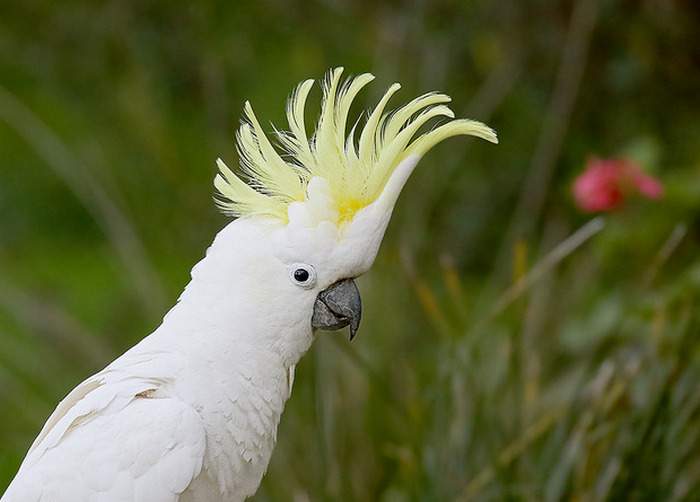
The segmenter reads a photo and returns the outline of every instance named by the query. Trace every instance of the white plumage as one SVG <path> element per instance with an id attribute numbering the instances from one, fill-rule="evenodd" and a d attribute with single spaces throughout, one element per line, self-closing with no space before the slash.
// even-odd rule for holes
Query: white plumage
<path id="1" fill-rule="evenodd" d="M 472 133 L 495 141 L 492 131 L 479 123 L 461 121 L 453 131 L 442 127 L 409 143 L 418 128 L 406 134 L 413 113 L 435 104 L 433 115 L 447 115 L 444 95 L 428 95 L 413 101 L 415 109 L 405 107 L 390 120 L 370 115 L 371 140 L 363 130 L 358 155 L 344 133 L 349 103 L 369 77 L 339 86 L 340 71 L 334 71 L 326 94 L 320 128 L 311 145 L 304 143 L 303 102 L 310 88 L 308 81 L 300 86 L 290 104 L 291 145 L 297 150 L 299 162 L 314 163 L 313 167 L 257 165 L 262 162 L 283 162 L 263 139 L 256 119 L 242 128 L 246 164 L 253 191 L 225 167 L 217 183 L 226 207 L 242 217 L 228 224 L 217 236 L 204 259 L 194 267 L 190 283 L 158 329 L 103 370 L 80 384 L 60 403 L 33 444 L 1 502 L 241 502 L 257 490 L 271 456 L 282 411 L 291 391 L 295 366 L 313 341 L 312 316 L 322 295 L 344 280 L 366 273 L 373 262 L 398 195 L 423 152 L 448 135 Z M 370 159 L 380 162 L 384 180 L 375 178 L 371 165 L 355 166 L 364 172 L 363 176 L 342 176 L 346 169 Z M 385 139 L 403 135 L 400 144 L 385 145 Z M 333 111 L 333 100 L 342 104 L 341 114 Z M 339 315 L 337 319 L 347 325 L 351 320 Z M 366 150 L 392 147 L 392 152 Z M 380 115 L 389 97 L 378 108 Z"/>

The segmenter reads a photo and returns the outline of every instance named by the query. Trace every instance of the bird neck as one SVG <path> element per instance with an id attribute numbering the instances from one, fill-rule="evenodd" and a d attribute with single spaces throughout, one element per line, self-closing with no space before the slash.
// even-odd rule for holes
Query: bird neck
<path id="1" fill-rule="evenodd" d="M 178 360 L 185 359 L 180 375 L 171 384 L 176 395 L 197 410 L 208 437 L 204 470 L 218 488 L 221 500 L 241 500 L 240 496 L 252 495 L 256 490 L 268 465 L 275 443 L 280 419 L 291 393 L 295 365 L 303 351 L 293 352 L 279 345 L 256 342 L 248 330 L 262 329 L 258 325 L 244 321 L 237 323 L 224 322 L 197 302 L 185 296 L 171 311 L 153 337 L 165 337 L 169 351 L 176 352 Z M 159 348 L 165 343 L 154 343 Z"/>

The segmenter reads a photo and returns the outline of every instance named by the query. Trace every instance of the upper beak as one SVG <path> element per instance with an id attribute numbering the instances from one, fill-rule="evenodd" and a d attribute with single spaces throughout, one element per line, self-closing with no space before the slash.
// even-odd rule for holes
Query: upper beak
<path id="1" fill-rule="evenodd" d="M 315 302 L 311 324 L 313 328 L 318 328 L 328 330 L 337 330 L 349 325 L 351 341 L 354 338 L 359 327 L 361 316 L 361 298 L 355 282 L 351 279 L 345 279 L 334 284 L 318 294 Z"/>

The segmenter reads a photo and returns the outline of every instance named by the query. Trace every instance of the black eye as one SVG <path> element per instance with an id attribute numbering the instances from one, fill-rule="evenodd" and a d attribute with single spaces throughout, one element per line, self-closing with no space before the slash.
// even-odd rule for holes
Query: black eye
<path id="1" fill-rule="evenodd" d="M 293 283 L 305 289 L 310 289 L 314 287 L 316 282 L 316 273 L 313 266 L 305 263 L 294 263 L 289 266 L 289 276 Z"/>
<path id="2" fill-rule="evenodd" d="M 294 271 L 294 279 L 299 282 L 302 283 L 306 282 L 310 277 L 310 274 L 307 269 L 299 268 Z"/>

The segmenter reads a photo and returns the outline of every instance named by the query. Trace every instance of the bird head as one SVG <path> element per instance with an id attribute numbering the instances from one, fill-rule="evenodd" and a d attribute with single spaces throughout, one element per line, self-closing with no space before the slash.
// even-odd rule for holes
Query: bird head
<path id="1" fill-rule="evenodd" d="M 438 142 L 455 135 L 471 135 L 496 143 L 494 130 L 478 122 L 456 118 L 447 105 L 450 97 L 439 93 L 425 94 L 392 111 L 387 111 L 388 102 L 401 85 L 392 84 L 373 109 L 347 131 L 350 107 L 358 92 L 374 78 L 370 73 L 342 80 L 342 67 L 329 72 L 323 83 L 323 94 L 320 117 L 312 135 L 308 135 L 305 120 L 305 104 L 314 81 L 303 81 L 292 93 L 287 103 L 288 132 L 275 131 L 277 147 L 267 137 L 249 103 L 245 104 L 244 117 L 237 134 L 237 147 L 240 159 L 240 175 L 235 174 L 221 159 L 217 161 L 220 173 L 215 178 L 217 203 L 224 213 L 237 218 L 217 239 L 230 240 L 230 246 L 220 246 L 222 253 L 233 252 L 255 270 L 259 283 L 264 283 L 265 295 L 274 297 L 281 314 L 270 311 L 280 329 L 293 325 L 310 333 L 316 329 L 333 330 L 349 326 L 350 339 L 358 330 L 361 314 L 361 301 L 354 279 L 368 271 L 373 264 L 399 194 L 421 157 Z"/>

